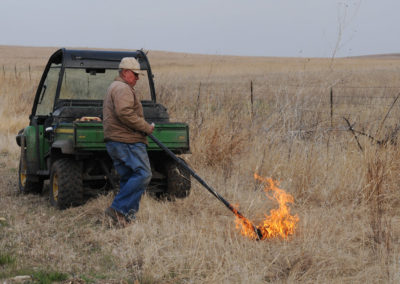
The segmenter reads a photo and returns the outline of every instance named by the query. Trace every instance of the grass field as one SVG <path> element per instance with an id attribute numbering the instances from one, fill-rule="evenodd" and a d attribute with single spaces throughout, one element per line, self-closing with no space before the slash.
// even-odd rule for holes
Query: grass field
<path id="1" fill-rule="evenodd" d="M 277 205 L 265 196 L 261 186 L 253 177 L 254 173 L 281 181 L 279 185 L 295 198 L 290 210 L 300 218 L 295 234 L 285 240 L 278 238 L 258 242 L 242 236 L 235 227 L 234 215 L 195 181 L 190 197 L 174 202 L 161 202 L 144 195 L 136 223 L 124 229 L 111 228 L 102 213 L 112 200 L 111 194 L 93 199 L 83 206 L 60 211 L 49 206 L 47 190 L 41 195 L 22 195 L 17 192 L 17 173 L 19 149 L 15 142 L 15 133 L 27 125 L 35 90 L 45 64 L 55 48 L 0 47 L 0 279 L 8 279 L 20 275 L 32 275 L 36 281 L 75 279 L 75 283 L 365 283 L 400 283 L 400 194 L 399 190 L 400 154 L 397 144 L 397 127 L 400 117 L 400 102 L 395 100 L 400 91 L 400 57 L 384 56 L 332 59 L 314 58 L 269 58 L 199 55 L 151 51 L 148 55 L 153 69 L 159 101 L 167 107 L 172 121 L 183 121 L 190 124 L 192 154 L 185 157 L 196 171 L 226 199 L 236 204 L 245 216 L 257 223 Z M 358 131 L 372 135 L 378 142 L 391 139 L 393 143 L 377 143 L 364 135 L 355 139 L 343 117 Z"/>

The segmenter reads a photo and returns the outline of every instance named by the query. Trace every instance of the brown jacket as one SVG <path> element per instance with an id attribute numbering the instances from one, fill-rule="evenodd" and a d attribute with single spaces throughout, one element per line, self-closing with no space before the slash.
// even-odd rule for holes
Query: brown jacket
<path id="1" fill-rule="evenodd" d="M 121 77 L 117 77 L 107 90 L 107 93 L 103 103 L 103 118 L 104 140 L 107 141 L 113 141 L 127 143 L 134 143 L 141 142 L 148 145 L 147 138 L 143 133 L 151 134 L 151 125 L 144 120 L 143 109 L 141 103 L 136 96 L 133 88 L 126 83 Z"/>

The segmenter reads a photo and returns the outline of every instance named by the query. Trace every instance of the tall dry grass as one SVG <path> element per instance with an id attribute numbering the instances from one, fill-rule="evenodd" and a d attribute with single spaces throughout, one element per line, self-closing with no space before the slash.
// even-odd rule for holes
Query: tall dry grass
<path id="1" fill-rule="evenodd" d="M 105 283 L 111 279 L 145 283 L 358 283 L 397 283 L 400 279 L 399 156 L 397 144 L 378 145 L 365 136 L 358 136 L 361 150 L 343 118 L 347 118 L 356 129 L 372 135 L 379 140 L 391 134 L 398 122 L 400 112 L 397 104 L 391 109 L 387 119 L 382 122 L 397 94 L 400 79 L 396 74 L 400 67 L 400 60 L 395 58 L 358 58 L 338 59 L 331 65 L 330 59 L 302 58 L 257 58 L 193 55 L 158 52 L 149 53 L 156 79 L 159 101 L 166 105 L 173 120 L 190 123 L 192 154 L 186 157 L 192 167 L 211 185 L 232 203 L 238 203 L 242 213 L 257 223 L 275 204 L 265 197 L 261 187 L 253 179 L 253 172 L 279 180 L 283 188 L 294 196 L 295 202 L 291 210 L 301 218 L 296 234 L 288 240 L 279 239 L 257 242 L 242 237 L 235 228 L 234 217 L 227 209 L 194 181 L 193 192 L 187 199 L 170 202 L 156 201 L 147 196 L 143 197 L 137 223 L 124 229 L 112 229 L 102 214 L 112 199 L 112 195 L 100 196 L 81 207 L 58 211 L 49 206 L 46 193 L 39 196 L 17 194 L 16 173 L 18 150 L 13 141 L 16 131 L 26 124 L 37 81 L 48 56 L 55 49 L 9 49 L 2 47 L 1 52 L 14 56 L 12 61 L 2 56 L 0 62 L 6 69 L 3 77 L 0 68 L 1 112 L 0 134 L 1 144 L 0 217 L 7 219 L 0 224 L 0 254 L 14 257 L 14 262 L 0 265 L 0 279 L 37 270 L 66 272 L 72 278 Z M 14 64 L 31 64 L 31 79 L 25 70 L 15 75 Z M 330 89 L 334 85 L 335 99 L 333 117 L 330 116 Z M 349 89 L 345 86 L 383 87 L 387 89 Z M 252 104 L 250 89 L 251 80 L 254 88 Z M 375 97 L 389 97 L 384 103 Z M 38 61 L 35 52 L 42 58 Z"/>

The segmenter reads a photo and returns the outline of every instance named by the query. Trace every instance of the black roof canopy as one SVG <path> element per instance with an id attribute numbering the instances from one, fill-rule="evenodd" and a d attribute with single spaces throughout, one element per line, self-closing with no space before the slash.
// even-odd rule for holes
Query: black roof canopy
<path id="1" fill-rule="evenodd" d="M 96 68 L 117 69 L 120 62 L 122 58 L 127 57 L 134 57 L 139 61 L 142 70 L 148 70 L 148 64 L 147 59 L 144 55 L 143 51 L 140 50 L 136 51 L 113 51 L 91 50 L 80 50 L 64 49 L 64 48 L 55 52 L 52 56 L 54 63 L 63 63 L 63 66 L 67 68 Z"/>

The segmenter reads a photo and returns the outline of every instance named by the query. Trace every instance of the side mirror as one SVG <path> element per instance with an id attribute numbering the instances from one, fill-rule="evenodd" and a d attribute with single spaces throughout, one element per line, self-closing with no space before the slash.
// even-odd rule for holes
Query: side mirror
<path id="1" fill-rule="evenodd" d="M 54 131 L 53 127 L 48 127 L 45 129 L 44 136 L 44 137 L 50 141 L 51 142 L 53 141 L 54 137 Z"/>

